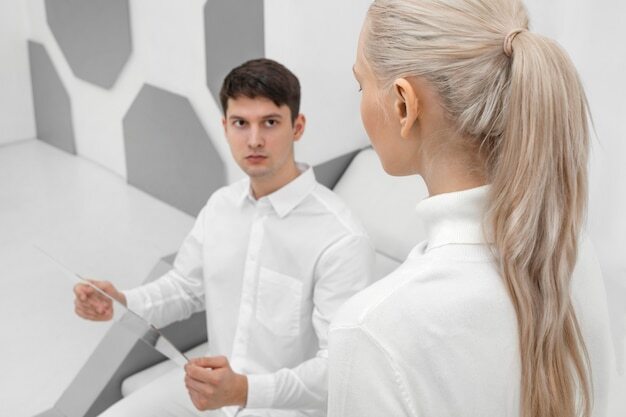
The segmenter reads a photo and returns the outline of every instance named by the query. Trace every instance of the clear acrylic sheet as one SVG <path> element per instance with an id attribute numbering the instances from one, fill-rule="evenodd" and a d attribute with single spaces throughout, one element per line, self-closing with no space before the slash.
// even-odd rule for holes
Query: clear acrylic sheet
<path id="1" fill-rule="evenodd" d="M 115 322 L 131 333 L 143 342 L 173 361 L 179 366 L 183 367 L 188 363 L 188 358 L 171 343 L 158 329 L 143 318 L 109 295 L 78 274 L 74 272 L 48 253 L 35 245 L 35 248 L 62 269 L 67 277 L 72 279 L 73 282 L 88 285 L 100 294 L 109 299 L 113 302 L 114 308 L 117 312 L 123 313 Z"/>

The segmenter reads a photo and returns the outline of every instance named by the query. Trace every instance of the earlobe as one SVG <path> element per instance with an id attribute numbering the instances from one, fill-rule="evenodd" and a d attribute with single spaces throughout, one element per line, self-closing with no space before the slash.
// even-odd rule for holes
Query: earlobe
<path id="1" fill-rule="evenodd" d="M 414 86 L 405 78 L 400 78 L 395 81 L 393 86 L 396 97 L 394 104 L 396 115 L 400 121 L 401 127 L 400 133 L 402 137 L 406 139 L 409 138 L 410 131 L 415 125 L 418 120 L 419 108 L 419 103 Z"/>

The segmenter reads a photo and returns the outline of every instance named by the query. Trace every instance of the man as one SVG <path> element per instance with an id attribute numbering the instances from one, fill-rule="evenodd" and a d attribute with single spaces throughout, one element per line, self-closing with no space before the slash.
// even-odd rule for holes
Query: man
<path id="1" fill-rule="evenodd" d="M 300 87 L 297 78 L 279 63 L 264 58 L 247 62 L 231 71 L 224 81 L 220 96 L 224 114 L 223 125 L 235 161 L 247 175 L 245 179 L 215 192 L 200 213 L 193 228 L 181 246 L 172 270 L 156 281 L 129 291 L 120 292 L 107 282 L 97 282 L 98 286 L 159 327 L 187 317 L 197 311 L 206 310 L 209 346 L 208 356 L 190 361 L 184 370 L 172 371 L 111 407 L 105 416 L 227 416 L 325 416 L 327 389 L 327 333 L 330 320 L 346 299 L 370 283 L 373 249 L 362 228 L 344 204 L 329 190 L 316 182 L 311 168 L 294 161 L 294 143 L 302 137 L 306 118 L 299 113 Z M 86 286 L 75 287 L 77 315 L 92 320 L 109 320 L 112 315 L 112 305 Z M 207 414 L 198 410 L 217 410 Z"/>

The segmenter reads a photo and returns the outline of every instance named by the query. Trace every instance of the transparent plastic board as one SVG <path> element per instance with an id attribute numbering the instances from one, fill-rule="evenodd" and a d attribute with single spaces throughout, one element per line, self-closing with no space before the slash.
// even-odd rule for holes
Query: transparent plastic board
<path id="1" fill-rule="evenodd" d="M 131 333 L 143 342 L 176 363 L 179 366 L 183 367 L 188 363 L 188 358 L 179 350 L 175 346 L 168 338 L 163 335 L 161 331 L 142 317 L 91 283 L 91 282 L 69 268 L 47 252 L 36 245 L 35 248 L 53 262 L 66 273 L 64 274 L 75 283 L 79 283 L 87 285 L 103 296 L 111 300 L 117 313 L 122 313 L 120 317 L 114 321 Z"/>

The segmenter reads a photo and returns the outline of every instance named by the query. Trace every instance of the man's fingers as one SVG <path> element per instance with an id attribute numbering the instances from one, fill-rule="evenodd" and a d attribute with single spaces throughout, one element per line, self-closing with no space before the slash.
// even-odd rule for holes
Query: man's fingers
<path id="1" fill-rule="evenodd" d="M 94 291 L 91 287 L 85 284 L 83 284 L 79 283 L 74 286 L 74 292 L 77 298 L 78 298 L 82 301 L 86 301 L 90 295 L 92 295 Z"/>
<path id="2" fill-rule="evenodd" d="M 200 411 L 204 411 L 209 409 L 209 399 L 200 393 L 196 391 L 192 390 L 188 390 L 189 396 L 192 402 L 196 408 Z"/>
<path id="3" fill-rule="evenodd" d="M 80 299 L 76 299 L 74 302 L 75 306 L 75 308 L 79 309 L 82 311 L 87 311 L 95 313 L 96 310 L 95 310 L 94 306 L 90 303 L 81 301 Z"/>
<path id="4" fill-rule="evenodd" d="M 211 376 L 212 370 L 196 366 L 196 365 L 190 363 L 186 365 L 185 369 L 187 377 L 202 383 L 213 383 L 215 379 Z"/>
<path id="5" fill-rule="evenodd" d="M 97 300 L 95 300 L 94 306 L 97 312 L 101 313 L 101 314 L 105 312 L 110 306 L 111 305 L 110 300 L 101 298 L 99 296 Z"/>
<path id="6" fill-rule="evenodd" d="M 76 308 L 75 306 L 75 313 L 79 316 L 85 319 L 96 321 L 99 320 L 99 315 L 98 315 L 92 311 L 83 309 L 81 307 L 77 306 Z"/>
<path id="7" fill-rule="evenodd" d="M 95 287 L 110 295 L 115 292 L 115 288 L 111 282 L 107 281 L 100 281 L 92 279 L 86 279 L 91 285 L 79 283 L 74 286 L 74 291 L 76 296 L 84 300 L 93 295 L 103 297 L 96 289 L 92 288 Z"/>
<path id="8" fill-rule="evenodd" d="M 109 299 L 95 290 L 95 289 L 88 285 L 79 283 L 74 286 L 74 293 L 78 299 L 84 302 L 88 302 L 93 300 L 97 300 L 101 302 L 109 303 L 110 301 Z"/>
<path id="9" fill-rule="evenodd" d="M 191 359 L 190 362 L 195 365 L 199 367 L 206 368 L 221 368 L 229 366 L 228 359 L 224 356 L 213 356 L 211 357 L 204 357 Z"/>
<path id="10" fill-rule="evenodd" d="M 102 315 L 107 313 L 112 310 L 112 306 L 110 304 L 88 303 L 84 303 L 77 300 L 75 302 L 75 307 L 80 309 L 81 311 L 88 312 L 92 314 L 97 314 Z"/>
<path id="11" fill-rule="evenodd" d="M 75 310 L 76 314 L 83 318 L 95 321 L 103 321 L 108 320 L 109 316 L 111 315 L 108 311 L 103 314 L 94 312 L 95 311 L 87 310 L 83 309 L 79 307 L 76 307 Z"/>
<path id="12" fill-rule="evenodd" d="M 75 294 L 75 311 L 78 316 L 95 321 L 105 321 L 110 320 L 113 316 L 113 305 L 112 300 L 99 292 L 96 288 L 100 289 L 106 293 L 115 293 L 114 285 L 107 281 L 100 281 L 89 279 L 87 280 L 92 284 L 78 283 L 72 288 Z M 91 285 L 96 287 L 95 289 Z"/>
<path id="13" fill-rule="evenodd" d="M 113 311 L 112 308 L 106 308 L 99 310 L 92 308 L 88 305 L 86 305 L 77 301 L 75 304 L 75 313 L 81 317 L 91 320 L 98 321 L 105 321 L 111 319 L 113 315 Z"/>
<path id="14" fill-rule="evenodd" d="M 205 396 L 214 395 L 214 389 L 209 385 L 186 375 L 185 380 L 185 385 L 189 391 L 192 391 Z"/>
<path id="15" fill-rule="evenodd" d="M 96 311 L 101 312 L 112 306 L 111 300 L 100 294 L 95 292 L 91 288 L 91 294 L 87 295 L 81 292 L 81 290 L 77 289 L 77 298 L 75 301 L 82 304 L 85 308 L 91 308 Z"/>

